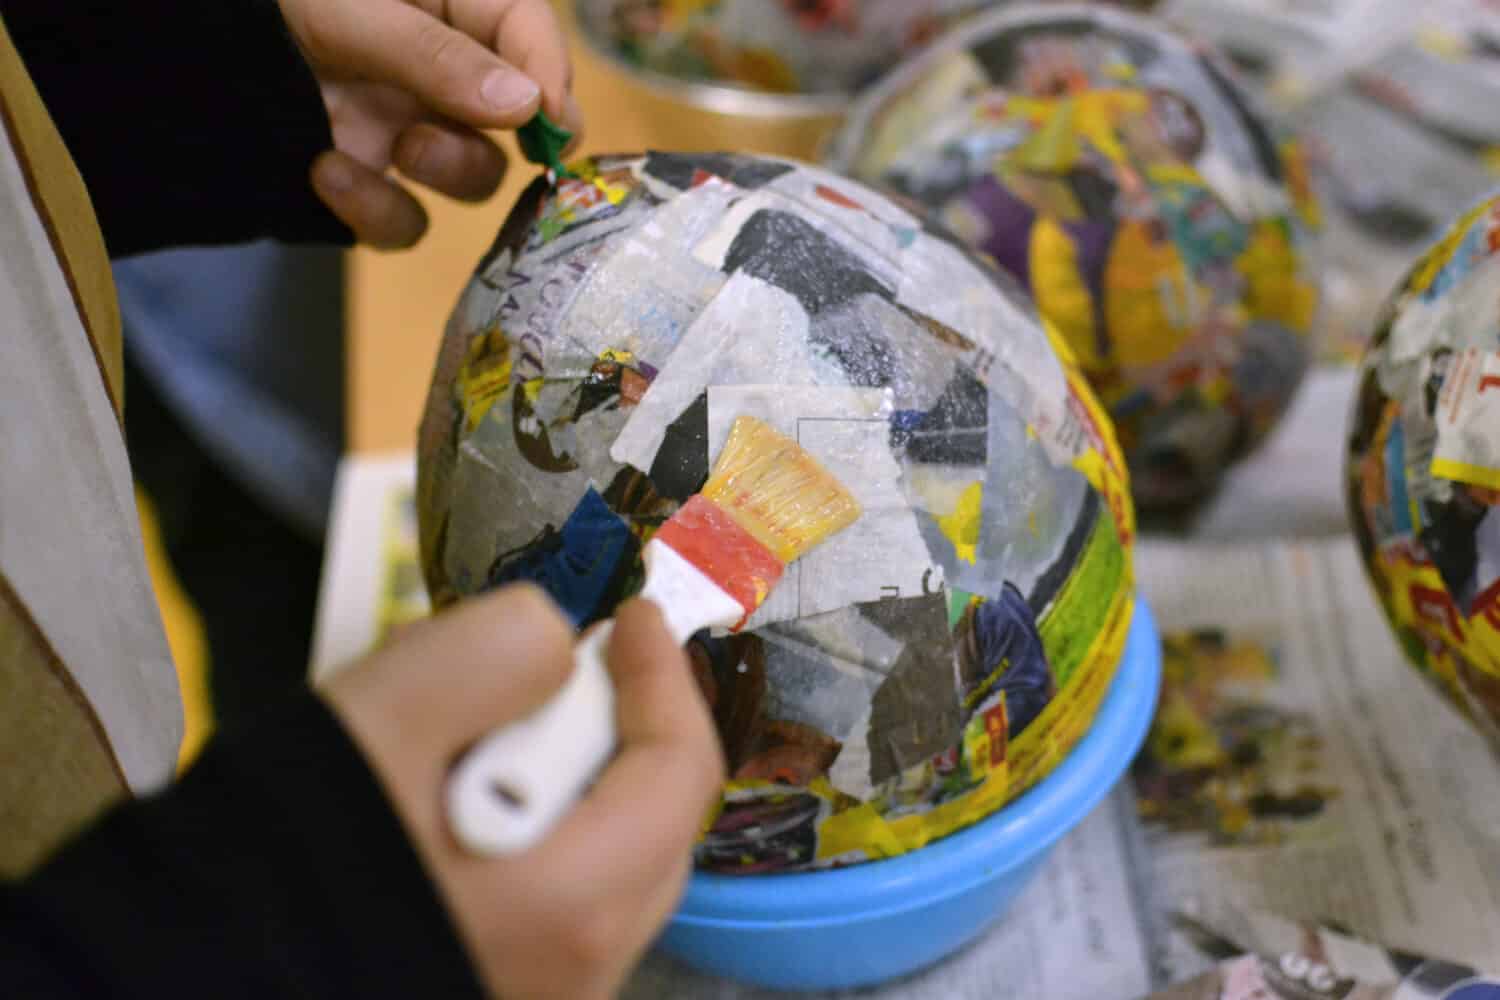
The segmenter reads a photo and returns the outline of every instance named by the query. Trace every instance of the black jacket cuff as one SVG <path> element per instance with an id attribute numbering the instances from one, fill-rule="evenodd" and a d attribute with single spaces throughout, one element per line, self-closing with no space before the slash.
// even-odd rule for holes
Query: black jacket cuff
<path id="1" fill-rule="evenodd" d="M 0 902 L 0 936 L 9 940 L 0 953 L 33 966 L 31 979 L 65 982 L 79 994 L 170 996 L 190 986 L 223 997 L 481 996 L 481 987 L 434 888 L 372 773 L 328 707 L 307 693 L 247 731 L 218 736 L 183 780 L 160 797 L 122 806 Z"/>
<path id="2" fill-rule="evenodd" d="M 275 0 L 0 0 L 0 12 L 35 84 L 86 183 L 111 256 L 122 256 L 168 246 L 225 244 L 271 236 L 289 242 L 350 243 L 352 234 L 318 200 L 307 177 L 314 157 L 332 146 L 330 126 L 316 79 L 290 37 Z"/>

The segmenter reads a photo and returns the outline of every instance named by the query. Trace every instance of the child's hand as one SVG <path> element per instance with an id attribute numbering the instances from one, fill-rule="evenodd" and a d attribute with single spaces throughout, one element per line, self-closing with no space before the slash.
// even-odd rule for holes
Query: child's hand
<path id="1" fill-rule="evenodd" d="M 380 776 L 431 876 L 437 884 L 479 973 L 493 992 L 509 997 L 611 997 L 675 907 L 690 867 L 690 849 L 723 778 L 723 761 L 713 726 L 685 657 L 648 602 L 623 606 L 610 646 L 609 667 L 616 690 L 620 752 L 594 786 L 542 845 L 512 857 L 485 859 L 464 854 L 449 833 L 443 809 L 445 779 L 453 760 L 490 730 L 536 708 L 561 686 L 571 668 L 574 637 L 564 618 L 537 588 L 518 586 L 473 599 L 404 631 L 398 640 L 331 680 L 325 693 Z"/>
<path id="2" fill-rule="evenodd" d="M 311 180 L 321 199 L 365 242 L 384 249 L 412 246 L 426 230 L 426 214 L 414 196 L 384 174 L 393 165 L 409 178 L 460 200 L 481 200 L 492 194 L 505 173 L 505 153 L 477 129 L 519 127 L 541 108 L 576 134 L 582 130 L 581 114 L 570 93 L 572 70 L 564 36 L 548 0 L 279 0 L 285 21 L 321 84 L 336 147 L 315 161 Z"/>

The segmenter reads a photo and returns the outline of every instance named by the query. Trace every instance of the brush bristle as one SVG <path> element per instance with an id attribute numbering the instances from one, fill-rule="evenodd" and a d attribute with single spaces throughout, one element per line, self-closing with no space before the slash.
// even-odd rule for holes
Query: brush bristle
<path id="1" fill-rule="evenodd" d="M 854 521 L 862 514 L 858 503 L 848 490 L 799 445 L 757 418 L 741 415 L 735 421 L 702 493 L 780 560 L 787 564 Z"/>

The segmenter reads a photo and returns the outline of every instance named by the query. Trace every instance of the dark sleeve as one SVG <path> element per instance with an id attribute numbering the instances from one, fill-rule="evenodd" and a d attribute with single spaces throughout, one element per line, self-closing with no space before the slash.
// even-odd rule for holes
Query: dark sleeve
<path id="1" fill-rule="evenodd" d="M 216 738 L 183 780 L 160 797 L 119 807 L 23 883 L 0 887 L 0 994 L 16 997 L 122 996 L 160 998 L 191 993 L 217 997 L 480 997 L 481 989 L 448 918 L 374 778 L 328 708 L 306 695 L 241 735 Z"/>
<path id="2" fill-rule="evenodd" d="M 329 122 L 316 81 L 288 33 L 275 0 L 0 0 L 0 12 L 31 76 L 82 175 L 112 257 L 170 246 L 224 244 L 271 236 L 289 242 L 350 243 L 352 234 L 316 198 L 307 176 L 314 157 L 332 146 Z"/>

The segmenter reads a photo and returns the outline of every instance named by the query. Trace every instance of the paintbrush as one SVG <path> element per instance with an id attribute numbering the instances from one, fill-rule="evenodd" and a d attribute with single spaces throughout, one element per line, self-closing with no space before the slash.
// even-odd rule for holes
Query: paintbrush
<path id="1" fill-rule="evenodd" d="M 642 551 L 647 573 L 641 596 L 656 602 L 675 641 L 684 644 L 694 633 L 711 626 L 739 629 L 775 588 L 787 565 L 857 519 L 861 512 L 852 494 L 799 445 L 754 417 L 738 416 L 701 492 L 688 500 L 653 536 Z M 615 750 L 614 696 L 603 661 L 613 623 L 612 619 L 589 632 L 575 649 L 573 673 L 558 693 L 535 713 L 491 733 L 463 758 L 448 781 L 449 824 L 460 843 L 471 852 L 484 855 L 517 852 L 538 843 L 587 787 Z"/>

